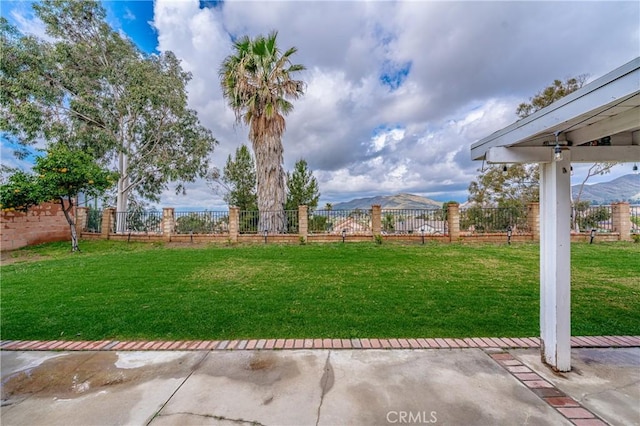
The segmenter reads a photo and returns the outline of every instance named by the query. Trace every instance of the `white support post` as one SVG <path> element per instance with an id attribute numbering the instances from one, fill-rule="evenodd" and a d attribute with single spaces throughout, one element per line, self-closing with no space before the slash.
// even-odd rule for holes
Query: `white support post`
<path id="1" fill-rule="evenodd" d="M 542 360 L 558 371 L 571 371 L 571 339 L 570 272 L 570 217 L 571 213 L 570 198 L 570 177 L 571 163 L 569 150 L 563 150 L 563 160 L 540 164 L 540 323 Z"/>

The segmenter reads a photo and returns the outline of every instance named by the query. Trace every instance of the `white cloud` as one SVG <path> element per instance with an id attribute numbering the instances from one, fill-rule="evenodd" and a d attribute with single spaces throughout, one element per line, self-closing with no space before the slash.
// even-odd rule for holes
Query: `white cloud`
<path id="1" fill-rule="evenodd" d="M 14 154 L 14 150 L 7 144 L 6 144 L 4 139 L 2 139 L 2 144 L 0 144 L 0 154 L 1 164 L 6 167 L 25 171 L 29 171 L 32 169 L 33 163 L 27 160 L 17 158 Z"/>
<path id="2" fill-rule="evenodd" d="M 398 143 L 404 139 L 405 130 L 398 128 L 393 128 L 380 133 L 372 137 L 371 142 L 371 147 L 369 152 L 378 152 L 386 148 L 394 151 Z"/>
<path id="3" fill-rule="evenodd" d="M 195 76 L 190 88 L 190 101 L 222 142 L 216 157 L 219 165 L 238 144 L 246 141 L 246 128 L 233 126 L 233 116 L 222 100 L 215 68 L 230 51 L 230 36 L 263 34 L 277 28 L 281 48 L 299 47 L 294 60 L 309 68 L 300 77 L 307 82 L 307 90 L 287 119 L 287 131 L 284 136 L 285 166 L 290 169 L 298 158 L 306 158 L 319 180 L 323 200 L 334 201 L 381 193 L 412 192 L 444 198 L 466 198 L 466 189 L 481 165 L 470 160 L 469 147 L 473 142 L 515 121 L 515 107 L 554 79 L 585 73 L 596 76 L 637 56 L 637 24 L 640 6 L 628 4 L 585 3 L 580 5 L 560 3 L 386 2 L 226 2 L 214 9 L 199 9 L 196 2 L 156 1 L 156 21 L 161 49 L 173 49 Z M 398 88 L 385 85 L 381 77 L 409 69 Z"/>
<path id="4" fill-rule="evenodd" d="M 10 11 L 11 17 L 16 26 L 22 33 L 31 34 L 40 38 L 51 42 L 51 41 L 55 40 L 46 33 L 46 27 L 43 21 L 36 17 L 31 9 L 27 8 L 27 4 L 22 4 L 18 3 L 19 5 Z"/>
<path id="5" fill-rule="evenodd" d="M 470 160 L 469 148 L 473 142 L 515 121 L 515 108 L 553 80 L 588 73 L 595 78 L 638 56 L 640 5 L 636 2 L 586 2 L 582 3 L 534 2 L 350 2 L 232 1 L 219 3 L 216 8 L 200 8 L 198 1 L 155 0 L 153 24 L 158 34 L 158 50 L 173 50 L 193 77 L 189 85 L 189 104 L 221 143 L 212 160 L 219 168 L 240 143 L 248 143 L 246 127 L 235 124 L 234 116 L 222 97 L 218 81 L 218 66 L 231 51 L 231 38 L 243 35 L 255 36 L 277 29 L 280 48 L 298 47 L 294 60 L 308 67 L 300 76 L 307 84 L 306 96 L 294 102 L 294 110 L 287 118 L 287 131 L 284 136 L 285 166 L 289 170 L 297 159 L 305 157 L 318 178 L 323 202 L 384 193 L 411 192 L 446 199 L 466 197 L 466 189 L 482 164 Z M 188 186 L 188 197 L 177 197 L 169 191 L 163 196 L 162 205 L 205 207 L 224 204 L 201 181 Z M 632 170 L 620 165 L 605 180 Z M 575 165 L 574 180 L 579 181 L 585 168 Z"/>
<path id="6" fill-rule="evenodd" d="M 125 8 L 125 14 L 123 15 L 123 19 L 130 21 L 132 21 L 136 20 L 136 16 L 135 15 L 129 8 Z"/>

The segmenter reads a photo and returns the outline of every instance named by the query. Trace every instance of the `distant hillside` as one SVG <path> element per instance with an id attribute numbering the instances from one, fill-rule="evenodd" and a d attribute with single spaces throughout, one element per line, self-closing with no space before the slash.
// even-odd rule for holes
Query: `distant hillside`
<path id="1" fill-rule="evenodd" d="M 618 201 L 628 201 L 634 203 L 640 203 L 640 175 L 636 174 L 628 174 L 608 182 L 604 182 L 590 185 L 585 184 L 581 198 L 582 201 L 590 201 L 597 204 L 605 204 Z M 401 194 L 354 199 L 346 202 L 338 203 L 333 204 L 332 209 L 337 210 L 370 209 L 372 205 L 380 205 L 384 209 L 426 209 L 441 208 L 443 203 L 419 196 L 411 194 L 401 193 Z M 579 189 L 579 185 L 573 185 L 572 190 L 575 198 Z"/>
<path id="2" fill-rule="evenodd" d="M 333 205 L 333 210 L 370 209 L 372 205 L 380 205 L 384 209 L 426 209 L 441 208 L 443 203 L 439 202 L 423 197 L 411 194 L 399 194 L 388 196 L 380 196 L 365 198 L 355 199 L 347 202 L 337 203 Z"/>
<path id="3" fill-rule="evenodd" d="M 590 201 L 597 204 L 606 204 L 618 201 L 627 201 L 640 203 L 640 175 L 634 174 L 629 174 L 607 182 L 598 183 L 589 185 L 585 184 L 581 197 L 581 201 Z M 571 187 L 575 198 L 579 190 L 579 184 Z"/>

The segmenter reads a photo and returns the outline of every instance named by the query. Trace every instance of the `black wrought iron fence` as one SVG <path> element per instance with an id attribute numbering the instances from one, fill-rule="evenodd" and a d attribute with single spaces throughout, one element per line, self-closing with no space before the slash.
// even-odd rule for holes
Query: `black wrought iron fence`
<path id="1" fill-rule="evenodd" d="M 175 232 L 178 234 L 219 234 L 229 232 L 229 216 L 227 211 L 204 211 L 202 212 L 175 212 Z"/>
<path id="2" fill-rule="evenodd" d="M 572 227 L 575 232 L 590 232 L 593 228 L 598 232 L 612 232 L 612 212 L 610 204 L 605 206 L 590 206 L 573 210 Z"/>
<path id="3" fill-rule="evenodd" d="M 297 234 L 299 231 L 299 210 L 285 210 L 286 221 L 287 225 L 286 232 L 284 233 L 291 234 Z"/>
<path id="4" fill-rule="evenodd" d="M 370 209 L 354 209 L 352 210 L 316 210 L 309 212 L 308 227 L 308 232 L 314 234 L 342 234 L 343 230 L 347 234 L 363 234 L 367 235 L 371 233 L 372 219 L 372 213 Z"/>
<path id="5" fill-rule="evenodd" d="M 331 217 L 332 210 L 310 210 L 308 213 L 308 232 L 318 234 L 323 233 L 327 233 L 331 232 L 333 226 L 332 215 Z"/>
<path id="6" fill-rule="evenodd" d="M 631 205 L 630 208 L 631 233 L 632 234 L 636 234 L 640 235 L 640 205 Z"/>
<path id="7" fill-rule="evenodd" d="M 239 233 L 244 234 L 258 233 L 259 216 L 258 211 L 250 211 L 240 210 L 239 213 Z"/>
<path id="8" fill-rule="evenodd" d="M 140 210 L 134 210 L 136 211 L 122 212 L 117 212 L 115 215 L 115 219 L 113 232 L 118 233 L 162 233 L 162 212 L 153 210 L 148 211 Z"/>
<path id="9" fill-rule="evenodd" d="M 87 209 L 87 218 L 85 226 L 82 230 L 83 232 L 92 233 L 101 233 L 102 217 L 102 211 L 94 209 Z"/>
<path id="10" fill-rule="evenodd" d="M 530 232 L 527 217 L 527 209 L 518 207 L 498 208 L 471 207 L 460 211 L 460 230 L 464 233 L 487 233 L 506 232 L 510 229 L 515 234 L 521 234 Z"/>
<path id="11" fill-rule="evenodd" d="M 381 225 L 383 234 L 390 234 L 407 235 L 411 234 L 426 235 L 443 235 L 447 234 L 447 229 L 446 212 L 442 209 L 383 209 L 381 213 Z"/>
<path id="12" fill-rule="evenodd" d="M 296 234 L 299 230 L 298 210 L 284 210 L 283 213 L 275 211 L 249 211 L 241 210 L 239 213 L 239 234 L 261 234 L 265 232 L 272 234 L 282 233 L 287 234 Z"/>
<path id="13" fill-rule="evenodd" d="M 526 208 L 493 208 L 471 207 L 460 210 L 460 230 L 463 234 L 478 233 L 497 233 L 506 232 L 510 229 L 514 235 L 530 233 Z M 383 234 L 412 235 L 445 235 L 449 233 L 447 217 L 447 211 L 443 209 L 383 209 L 381 213 L 381 226 Z M 372 235 L 372 213 L 371 209 L 335 210 L 320 209 L 308 212 L 308 233 L 313 234 L 327 234 Z M 291 234 L 299 234 L 299 223 L 298 210 L 285 210 L 283 216 L 278 212 L 263 212 L 262 223 L 259 211 L 239 211 L 239 234 L 261 234 L 266 230 L 271 235 L 280 233 Z M 229 213 L 225 211 L 205 211 L 201 212 L 174 212 L 174 232 L 181 234 L 220 234 L 229 232 Z M 120 233 L 148 233 L 161 234 L 163 221 L 162 212 L 155 210 L 135 210 L 124 213 L 116 213 L 111 232 Z M 593 229 L 601 233 L 612 232 L 612 206 L 585 206 L 572 209 L 572 230 L 582 232 L 589 232 Z M 103 211 L 89 208 L 83 232 L 101 233 Z M 630 210 L 631 234 L 640 234 L 640 205 L 631 205 Z M 269 223 L 276 223 L 277 229 L 271 229 Z M 274 215 L 278 219 L 273 221 Z"/>

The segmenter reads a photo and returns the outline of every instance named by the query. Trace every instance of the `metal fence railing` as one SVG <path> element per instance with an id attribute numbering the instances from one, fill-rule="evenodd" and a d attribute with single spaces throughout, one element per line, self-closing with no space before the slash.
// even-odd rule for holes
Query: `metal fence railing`
<path id="1" fill-rule="evenodd" d="M 266 231 L 269 234 L 279 233 L 284 234 L 296 234 L 299 230 L 298 210 L 285 210 L 281 212 L 271 211 L 261 211 L 263 212 L 241 210 L 239 213 L 239 221 L 238 225 L 240 234 L 261 234 Z"/>
<path id="2" fill-rule="evenodd" d="M 572 229 L 576 232 L 590 232 L 593 228 L 598 232 L 606 233 L 607 232 L 612 232 L 613 228 L 612 223 L 612 210 L 610 205 L 604 205 L 602 206 L 590 206 L 585 208 L 575 209 L 573 212 L 574 216 L 572 219 Z"/>
<path id="3" fill-rule="evenodd" d="M 102 210 L 90 209 L 87 212 L 87 216 L 86 223 L 81 232 L 94 233 L 101 233 L 102 217 Z"/>
<path id="4" fill-rule="evenodd" d="M 205 211 L 203 212 L 175 212 L 175 232 L 178 234 L 219 234 L 229 232 L 229 214 L 225 211 Z"/>
<path id="5" fill-rule="evenodd" d="M 115 219 L 114 226 L 112 231 L 116 233 L 162 233 L 162 212 L 153 210 L 148 211 L 140 210 L 133 210 L 135 211 L 123 212 L 117 212 L 115 215 Z"/>
<path id="6" fill-rule="evenodd" d="M 515 235 L 531 233 L 525 207 L 496 208 L 470 207 L 460 210 L 460 230 L 462 234 L 511 232 Z M 382 209 L 380 218 L 382 235 L 449 235 L 447 211 L 443 209 Z M 372 235 L 372 209 L 335 210 L 321 209 L 308 212 L 308 234 L 325 234 Z M 299 210 L 287 210 L 283 212 L 239 211 L 238 222 L 238 230 L 240 234 L 263 234 L 266 229 L 268 235 L 279 234 L 299 234 Z M 178 234 L 223 234 L 229 232 L 229 211 L 204 211 L 202 212 L 175 212 L 173 231 Z M 119 233 L 136 233 L 159 234 L 163 233 L 163 219 L 161 210 L 135 210 L 125 213 L 117 212 L 110 232 Z M 600 233 L 612 232 L 613 228 L 611 205 L 579 207 L 572 211 L 571 225 L 574 232 L 589 232 L 593 229 Z M 101 233 L 102 211 L 89 208 L 83 232 Z M 631 234 L 640 234 L 640 205 L 631 205 L 630 210 Z"/>
<path id="7" fill-rule="evenodd" d="M 250 211 L 241 210 L 239 213 L 239 233 L 242 234 L 258 233 L 259 229 L 258 227 L 259 223 L 259 215 L 258 211 Z"/>
<path id="8" fill-rule="evenodd" d="M 411 234 L 426 235 L 443 235 L 448 234 L 446 216 L 446 212 L 442 209 L 383 209 L 381 213 L 381 226 L 383 234 L 390 234 L 407 235 Z"/>
<path id="9" fill-rule="evenodd" d="M 506 232 L 510 229 L 515 234 L 521 234 L 530 232 L 530 228 L 528 224 L 526 209 L 517 207 L 499 208 L 471 207 L 460 211 L 460 230 L 464 233 L 487 233 Z"/>
<path id="10" fill-rule="evenodd" d="M 630 233 L 633 235 L 640 235 L 640 204 L 638 205 L 630 205 L 629 219 L 630 221 Z"/>
<path id="11" fill-rule="evenodd" d="M 347 234 L 352 235 L 370 235 L 372 231 L 372 213 L 370 209 L 336 210 L 328 210 L 314 210 L 309 213 L 308 226 L 308 232 L 311 234 L 333 234 L 340 235 L 343 231 Z"/>

